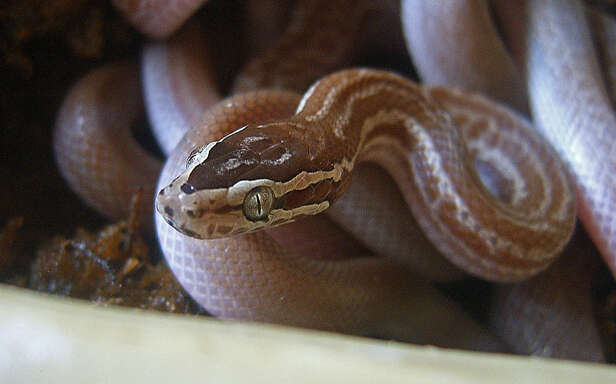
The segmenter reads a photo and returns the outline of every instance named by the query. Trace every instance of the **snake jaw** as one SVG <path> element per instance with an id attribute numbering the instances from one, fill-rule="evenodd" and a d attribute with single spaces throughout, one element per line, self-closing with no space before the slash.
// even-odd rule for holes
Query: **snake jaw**
<path id="1" fill-rule="evenodd" d="M 246 200 L 251 201 L 250 196 L 254 196 L 254 191 L 264 189 L 270 191 L 272 200 L 276 198 L 268 185 L 273 183 L 267 180 L 241 181 L 229 188 L 221 188 L 201 190 L 187 190 L 187 181 L 191 170 L 189 168 L 158 193 L 155 204 L 157 212 L 161 215 L 168 224 L 181 233 L 190 237 L 200 239 L 210 239 L 226 237 L 244 233 L 252 232 L 293 221 L 293 214 L 277 208 L 273 200 L 267 210 L 257 217 L 246 214 Z"/>
<path id="2" fill-rule="evenodd" d="M 158 193 L 156 200 L 156 210 L 168 224 L 181 233 L 190 237 L 201 239 L 214 239 L 252 232 L 293 222 L 296 218 L 320 213 L 329 207 L 329 201 L 316 202 L 289 209 L 283 206 L 285 191 L 307 182 L 307 176 L 302 174 L 287 183 L 277 183 L 270 180 L 243 180 L 228 188 L 223 188 L 184 192 L 186 181 L 190 172 L 186 171 Z M 255 198 L 255 193 L 259 193 L 259 199 L 266 198 L 272 201 L 266 202 L 262 200 L 256 204 L 261 205 L 258 209 L 263 211 L 257 215 L 246 211 L 254 210 Z"/>
<path id="3" fill-rule="evenodd" d="M 330 207 L 330 202 L 326 197 L 329 193 L 334 182 L 338 182 L 343 172 L 338 166 L 330 171 L 321 171 L 312 173 L 300 172 L 297 176 L 286 182 L 278 182 L 268 179 L 242 180 L 227 188 L 199 189 L 190 188 L 189 176 L 196 165 L 193 161 L 193 166 L 186 170 L 158 193 L 156 200 L 156 210 L 168 224 L 178 231 L 190 237 L 201 239 L 214 239 L 252 232 L 292 222 L 300 217 L 318 214 Z M 288 197 L 294 193 L 308 190 L 312 192 L 309 199 L 296 201 L 298 196 Z M 316 185 L 321 185 L 326 188 L 320 188 Z"/>
<path id="4" fill-rule="evenodd" d="M 203 239 L 220 238 L 259 230 L 292 222 L 298 217 L 317 214 L 329 207 L 332 196 L 336 195 L 338 185 L 344 172 L 344 166 L 336 165 L 328 170 L 304 171 L 301 166 L 306 164 L 309 154 L 302 135 L 298 136 L 292 122 L 244 126 L 218 140 L 194 149 L 188 157 L 185 171 L 158 193 L 156 204 L 156 209 L 173 228 L 191 237 Z"/>
<path id="5" fill-rule="evenodd" d="M 217 238 L 241 233 L 243 213 L 241 207 L 228 206 L 227 195 L 227 189 L 223 188 L 198 191 L 187 190 L 187 181 L 190 170 L 187 170 L 175 179 L 158 193 L 156 200 L 156 210 L 165 220 L 171 226 L 178 231 L 190 237 L 201 239 Z"/>

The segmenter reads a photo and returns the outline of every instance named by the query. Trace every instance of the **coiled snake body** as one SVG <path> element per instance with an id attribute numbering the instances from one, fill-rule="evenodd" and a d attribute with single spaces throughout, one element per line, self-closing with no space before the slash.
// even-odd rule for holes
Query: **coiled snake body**
<path id="1" fill-rule="evenodd" d="M 157 231 L 167 262 L 187 291 L 209 312 L 221 318 L 246 319 L 393 338 L 421 343 L 489 350 L 503 350 L 501 346 L 402 265 L 385 259 L 363 258 L 324 260 L 310 256 L 320 254 L 316 248 L 308 256 L 287 250 L 263 231 L 203 241 L 198 237 L 219 237 L 235 232 L 249 232 L 323 210 L 341 193 L 357 160 L 372 161 L 384 165 L 397 180 L 426 235 L 453 261 L 468 271 L 490 279 L 509 281 L 527 277 L 548 266 L 568 240 L 575 220 L 575 200 L 565 168 L 552 151 L 518 116 L 479 97 L 438 88 L 424 88 L 391 73 L 371 70 L 349 70 L 330 75 L 314 85 L 299 103 L 295 94 L 267 91 L 241 95 L 223 101 L 207 113 L 200 128 L 189 131 L 168 158 L 159 180 Z"/>
<path id="2" fill-rule="evenodd" d="M 320 80 L 301 98 L 295 93 L 275 91 L 250 92 L 227 99 L 206 112 L 200 124 L 189 130 L 167 159 L 159 178 L 156 223 L 160 245 L 172 270 L 189 293 L 212 314 L 220 317 L 282 323 L 355 333 L 370 334 L 441 345 L 469 345 L 451 342 L 468 319 L 457 315 L 449 323 L 435 309 L 450 309 L 452 303 L 437 295 L 399 263 L 383 259 L 340 256 L 321 257 L 327 247 L 312 247 L 308 255 L 283 248 L 279 229 L 258 231 L 325 210 L 343 193 L 357 164 L 364 161 L 381 164 L 395 179 L 425 236 L 452 262 L 472 274 L 494 281 L 518 281 L 545 269 L 568 241 L 574 224 L 575 204 L 569 177 L 559 158 L 521 117 L 478 96 L 440 88 L 423 87 L 391 73 L 360 69 L 335 73 Z M 71 96 L 60 114 L 56 143 L 60 166 L 69 174 L 87 174 L 76 148 L 85 135 L 68 133 L 77 125 L 85 130 L 83 104 L 123 104 L 99 91 L 108 88 L 118 78 L 116 73 L 102 71 L 83 82 L 82 90 L 98 88 L 82 100 Z M 165 95 L 163 106 L 174 108 L 212 98 L 182 88 L 206 89 L 195 82 L 201 63 L 175 63 L 161 76 L 151 76 L 147 62 L 162 60 L 146 50 L 144 65 L 148 112 L 154 124 L 168 121 L 153 114 L 152 109 L 167 117 L 173 115 L 152 105 L 153 95 Z M 151 179 L 158 169 L 151 159 L 140 159 L 153 165 L 139 168 L 127 178 L 131 188 L 139 178 Z M 186 39 L 186 46 L 172 55 L 192 59 L 198 52 L 182 56 L 195 33 L 180 31 L 171 41 L 158 44 L 161 48 Z M 84 184 L 89 192 L 102 174 L 97 170 L 86 183 L 84 177 L 71 184 Z M 152 90 L 166 76 L 174 79 L 161 91 Z M 101 145 L 89 145 L 83 156 L 96 160 L 94 148 Z M 183 111 L 185 126 L 193 126 L 193 116 Z M 324 222 L 307 218 L 308 226 L 325 226 Z M 134 69 L 116 71 L 135 79 Z M 93 114 L 92 127 L 105 119 Z M 162 142 L 165 150 L 175 147 L 175 142 Z M 471 339 L 482 332 L 471 331 L 464 337 Z M 96 165 L 106 171 L 109 167 L 105 160 Z M 92 201 L 102 201 L 94 190 Z M 112 144 L 105 155 L 119 146 Z M 434 334 L 417 330 L 431 328 Z M 180 73 L 183 81 L 172 78 Z"/>
<path id="3" fill-rule="evenodd" d="M 437 247 L 455 263 L 484 278 L 500 280 L 516 280 L 531 275 L 547 266 L 568 241 L 574 223 L 575 206 L 567 174 L 552 152 L 527 129 L 525 141 L 516 143 L 501 139 L 492 156 L 497 162 L 492 166 L 505 175 L 511 194 L 499 200 L 483 186 L 471 160 L 465 154 L 463 139 L 451 120 L 420 87 L 402 78 L 385 72 L 370 70 L 349 70 L 330 75 L 313 86 L 300 102 L 295 115 L 291 119 L 243 127 L 222 139 L 194 151 L 187 160 L 187 170 L 158 194 L 157 210 L 175 228 L 191 237 L 212 238 L 233 235 L 282 224 L 303 216 L 323 212 L 343 192 L 355 164 L 359 158 L 380 163 L 391 173 L 406 192 L 406 199 L 424 231 Z M 499 149 L 514 149 L 514 154 L 507 154 Z"/>

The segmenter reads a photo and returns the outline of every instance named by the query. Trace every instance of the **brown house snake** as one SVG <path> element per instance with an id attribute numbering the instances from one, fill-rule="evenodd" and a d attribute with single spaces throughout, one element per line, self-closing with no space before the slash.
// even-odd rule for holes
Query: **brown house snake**
<path id="1" fill-rule="evenodd" d="M 167 249 L 169 263 L 180 280 L 192 295 L 214 314 L 224 317 L 228 317 L 278 322 L 358 333 L 381 333 L 389 337 L 391 329 L 399 329 L 398 319 L 384 322 L 382 309 L 369 308 L 372 303 L 379 303 L 401 317 L 409 304 L 401 304 L 404 294 L 392 301 L 385 293 L 400 290 L 400 283 L 393 281 L 407 274 L 398 267 L 388 262 L 362 259 L 351 261 L 337 262 L 308 260 L 304 257 L 283 257 L 282 249 L 267 236 L 260 233 L 211 241 L 207 251 L 209 256 L 193 260 L 187 256 L 195 252 L 198 242 L 181 237 L 176 232 L 170 232 L 167 225 L 157 215 L 157 225 L 163 249 Z M 488 179 L 483 179 L 487 186 L 473 187 L 480 197 L 470 198 L 473 204 L 469 212 L 456 211 L 458 216 L 475 223 L 488 223 L 490 218 L 483 216 L 475 221 L 469 218 L 468 212 L 481 216 L 481 203 L 487 199 L 494 206 L 503 206 L 502 202 L 491 198 L 487 189 L 500 196 L 501 200 L 514 203 L 504 211 L 525 212 L 517 220 L 524 216 L 552 216 L 553 223 L 548 224 L 537 221 L 533 229 L 541 228 L 554 234 L 556 240 L 546 240 L 545 233 L 535 236 L 528 232 L 527 243 L 520 249 L 528 249 L 529 244 L 550 247 L 549 258 L 541 252 L 516 251 L 504 256 L 497 256 L 495 261 L 484 261 L 470 266 L 469 272 L 491 279 L 506 280 L 516 280 L 545 268 L 564 245 L 572 228 L 572 200 L 568 194 L 567 178 L 561 170 L 557 159 L 541 163 L 547 168 L 535 169 L 531 166 L 538 163 L 527 159 L 539 147 L 537 158 L 547 153 L 534 139 L 511 152 L 525 155 L 510 162 L 496 153 L 500 150 L 482 151 L 486 143 L 510 140 L 521 142 L 516 132 L 501 140 L 491 127 L 493 120 L 514 120 L 516 125 L 519 118 L 502 109 L 496 108 L 497 112 L 489 118 L 480 118 L 476 121 L 464 116 L 459 94 L 440 89 L 417 91 L 434 99 L 426 104 L 450 104 L 451 119 L 467 130 L 465 135 L 474 134 L 479 136 L 469 139 L 469 159 L 465 166 L 460 167 L 464 162 L 455 161 L 456 167 L 449 170 L 450 176 L 459 176 L 465 174 L 467 168 L 474 168 L 478 164 L 501 171 L 508 169 L 509 178 L 496 178 L 496 185 L 506 185 L 502 191 L 490 186 Z M 263 115 L 255 114 L 256 121 L 239 122 L 244 118 L 240 113 L 223 118 L 220 111 L 224 106 L 219 106 L 204 117 L 202 121 L 210 121 L 215 133 L 209 135 L 207 141 L 217 140 L 222 134 L 229 133 L 227 125 L 233 123 L 236 128 L 250 122 L 258 123 L 262 120 L 290 116 L 298 97 L 287 93 L 259 94 L 268 102 L 264 103 L 253 94 L 247 97 L 255 105 L 261 105 Z M 467 256 L 460 248 L 480 246 L 480 236 L 461 236 L 462 239 L 470 239 L 468 244 L 455 242 L 448 244 L 445 236 L 436 234 L 430 226 L 440 226 L 439 220 L 452 220 L 443 212 L 436 219 L 424 219 L 431 215 L 414 200 L 418 197 L 407 197 L 407 201 L 416 213 L 421 212 L 418 220 L 420 225 L 436 243 L 440 250 L 455 249 L 452 256 L 458 265 L 465 265 L 476 256 Z M 168 160 L 159 181 L 160 188 L 183 167 L 189 151 L 206 143 L 202 133 L 189 133 L 175 150 Z M 377 140 L 372 143 L 373 153 L 367 152 L 364 159 L 385 162 L 399 182 L 411 189 L 409 181 L 403 181 L 399 171 L 404 168 L 399 161 L 389 157 L 385 144 L 386 140 Z M 508 241 L 521 232 L 526 233 L 524 225 L 509 227 L 499 218 L 497 227 L 504 232 L 487 231 L 491 234 L 484 237 L 494 244 L 502 240 L 496 233 L 502 233 Z M 144 185 L 148 183 L 137 178 L 151 179 L 151 174 L 156 173 L 157 165 L 143 154 L 142 164 L 155 164 L 146 167 L 147 171 L 128 177 L 128 185 Z M 260 268 L 244 271 L 235 266 L 248 265 L 245 252 L 256 249 L 271 249 L 269 256 L 258 256 Z M 444 170 L 446 162 L 426 156 L 426 162 L 440 171 L 426 174 L 438 179 L 439 172 Z M 442 138 L 431 138 L 417 128 L 416 139 L 428 146 L 441 143 Z M 242 108 L 242 98 L 238 96 L 227 103 L 227 112 Z M 471 107 L 483 112 L 488 102 L 474 96 Z M 238 274 L 244 278 L 239 286 L 229 286 L 229 277 Z M 131 69 L 118 70 L 129 84 L 135 76 Z M 352 314 L 359 308 L 366 308 L 364 322 L 360 321 Z M 113 202 L 99 208 L 109 214 L 118 205 Z M 516 252 L 533 255 L 530 261 L 521 261 Z M 304 108 L 316 108 L 315 117 L 326 106 L 316 107 L 306 102 Z M 325 289 L 320 276 L 326 277 L 334 283 Z M 528 166 L 527 171 L 516 171 L 512 166 L 521 164 Z M 453 184 L 440 179 L 441 187 L 450 190 Z M 267 272 L 277 271 L 278 282 L 274 283 Z M 202 280 L 196 278 L 204 271 L 212 271 L 215 266 L 219 271 L 204 275 Z M 529 182 L 523 179 L 529 172 L 538 175 Z M 383 289 L 377 294 L 368 292 L 368 286 Z M 435 187 L 426 187 L 422 196 L 436 191 Z M 280 105 L 280 109 L 269 110 L 262 105 Z M 79 102 L 79 96 L 75 97 L 68 102 L 69 106 Z M 375 270 L 383 271 L 382 278 L 375 279 Z M 255 296 L 254 290 L 256 286 L 266 288 Z M 517 260 L 512 268 L 503 260 Z M 383 330 L 373 329 L 374 323 L 381 323 Z M 456 207 L 452 202 L 443 202 L 443 206 Z M 86 151 L 85 155 L 78 155 L 92 158 L 92 152 Z M 106 194 L 109 199 L 115 199 L 114 192 Z M 526 187 L 532 198 L 521 192 Z M 415 334 L 407 338 L 422 341 Z M 476 226 L 472 232 L 481 233 L 480 227 Z M 545 180 L 556 181 L 553 185 L 546 184 Z M 550 197 L 548 191 L 560 191 Z M 138 90 L 137 86 L 128 85 L 129 89 Z M 73 150 L 68 156 L 76 156 L 77 151 Z M 336 103 L 336 95 L 329 97 Z M 126 119 L 117 125 L 126 125 Z M 459 202 L 452 193 L 451 199 Z M 414 125 L 407 122 L 407 129 Z M 517 100 L 512 105 L 521 105 Z M 64 107 L 73 112 L 73 107 Z M 401 139 L 394 134 L 395 141 Z M 454 158 L 465 158 L 459 154 Z M 394 309 L 397 305 L 405 309 Z M 96 98 L 106 98 L 97 94 Z M 334 287 L 341 289 L 335 293 Z M 489 165 L 495 159 L 501 159 Z M 425 224 L 431 220 L 434 224 Z M 221 259 L 219 255 L 228 255 Z M 349 266 L 356 262 L 356 267 Z M 516 247 L 505 247 L 510 250 Z"/>

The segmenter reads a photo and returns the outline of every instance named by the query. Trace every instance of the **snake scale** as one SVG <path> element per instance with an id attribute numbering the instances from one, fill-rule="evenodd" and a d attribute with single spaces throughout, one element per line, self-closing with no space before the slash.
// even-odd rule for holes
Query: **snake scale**
<path id="1" fill-rule="evenodd" d="M 140 19 L 152 22 L 143 32 L 154 38 L 174 34 L 168 41 L 149 43 L 143 56 L 145 103 L 163 151 L 170 154 L 159 177 L 156 220 L 158 238 L 168 263 L 189 293 L 212 314 L 223 318 L 250 319 L 436 344 L 502 351 L 501 346 L 415 274 L 426 277 L 452 276 L 446 261 L 416 261 L 422 267 L 410 272 L 404 254 L 413 252 L 386 245 L 384 253 L 396 260 L 357 256 L 364 253 L 341 229 L 319 215 L 311 216 L 327 209 L 348 230 L 365 233 L 406 221 L 384 215 L 386 223 L 364 228 L 372 219 L 342 195 L 348 189 L 355 195 L 357 188 L 351 178 L 361 163 L 378 163 L 394 178 L 415 220 L 399 236 L 414 239 L 421 231 L 430 241 L 418 240 L 415 252 L 426 260 L 438 252 L 462 270 L 488 280 L 518 282 L 545 270 L 565 247 L 574 228 L 576 203 L 572 180 L 559 155 L 539 136 L 523 116 L 471 92 L 419 85 L 394 73 L 363 68 L 332 72 L 348 61 L 343 55 L 349 36 L 361 29 L 356 24 L 365 12 L 375 12 L 362 1 L 300 2 L 293 16 L 305 21 L 291 21 L 279 45 L 295 55 L 310 55 L 312 83 L 322 64 L 327 74 L 305 91 L 306 82 L 295 70 L 302 60 L 291 60 L 280 67 L 288 79 L 276 84 L 276 64 L 264 66 L 273 70 L 263 78 L 253 82 L 260 65 L 245 65 L 244 78 L 234 85 L 238 94 L 219 103 L 207 50 L 190 49 L 200 43 L 199 29 L 190 23 L 174 33 L 184 16 L 168 23 L 156 16 L 166 13 L 152 1 Z M 122 134 L 95 133 L 104 128 L 104 116 L 118 116 L 118 126 L 127 126 L 139 112 L 137 70 L 133 65 L 117 65 L 95 71 L 77 84 L 60 111 L 55 143 L 60 170 L 83 198 L 109 216 L 121 217 L 119 205 L 138 185 L 153 196 L 159 163 L 144 154 L 131 161 L 121 154 L 124 147 L 114 143 Z M 309 48 L 331 50 L 335 59 L 324 60 L 293 42 L 301 38 L 306 18 L 311 24 L 332 25 L 345 34 L 340 46 L 328 45 L 326 28 L 311 36 Z M 513 91 L 495 90 L 497 97 L 524 111 L 526 103 L 513 62 L 506 58 L 502 67 L 509 72 L 497 83 L 515 85 Z M 487 14 L 481 1 L 462 1 L 457 14 L 488 36 Z M 366 172 L 352 178 L 377 190 L 389 188 L 380 176 Z M 360 235 L 365 245 L 380 254 L 386 241 Z M 134 173 L 117 180 L 108 165 L 120 159 L 119 167 Z M 244 92 L 246 88 L 297 88 L 303 95 L 287 91 Z M 402 2 L 403 21 L 410 20 L 409 9 L 425 9 L 411 1 Z M 409 47 L 415 61 L 443 51 L 416 53 L 406 30 Z M 105 159 L 97 172 L 90 173 L 81 158 L 90 159 L 90 164 Z M 375 217 L 389 204 L 368 200 Z M 491 94 L 494 85 L 478 86 L 476 90 Z M 454 56 L 463 60 L 464 40 Z M 344 224 L 344 216 L 355 216 L 355 224 Z M 448 316 L 458 319 L 454 335 Z M 167 15 L 189 15 L 193 11 L 169 12 Z M 475 69 L 480 83 L 485 66 Z M 357 2 L 356 13 L 343 10 Z M 122 0 L 114 3 L 130 15 Z M 264 55 L 272 62 L 276 48 Z M 81 127 L 76 137 L 73 132 L 76 120 Z M 168 5 L 182 7 L 184 2 L 170 2 Z M 318 10 L 329 6 L 330 12 L 319 14 Z M 515 54 L 515 38 L 508 40 Z M 474 89 L 472 81 L 460 87 Z M 103 189 L 98 180 L 108 180 Z"/>

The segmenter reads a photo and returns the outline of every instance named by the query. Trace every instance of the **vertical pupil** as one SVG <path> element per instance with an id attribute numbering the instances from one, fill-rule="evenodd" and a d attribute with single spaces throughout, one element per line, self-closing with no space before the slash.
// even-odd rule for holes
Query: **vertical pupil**
<path id="1" fill-rule="evenodd" d="M 262 208 L 260 200 L 260 197 L 258 193 L 257 193 L 255 197 L 256 197 L 257 206 L 258 214 L 258 215 L 262 215 Z"/>
<path id="2" fill-rule="evenodd" d="M 260 221 L 267 220 L 267 216 L 273 207 L 274 199 L 273 191 L 268 187 L 256 187 L 249 192 L 244 199 L 243 208 L 243 213 L 246 218 L 251 221 Z"/>

